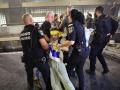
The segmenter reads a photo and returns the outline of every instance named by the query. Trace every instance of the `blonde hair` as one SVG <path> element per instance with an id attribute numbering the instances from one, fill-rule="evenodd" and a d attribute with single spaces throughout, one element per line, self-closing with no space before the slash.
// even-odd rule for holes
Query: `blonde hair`
<path id="1" fill-rule="evenodd" d="M 30 14 L 23 14 L 22 19 L 23 22 L 26 23 L 25 21 L 28 16 L 33 16 Z"/>
<path id="2" fill-rule="evenodd" d="M 50 11 L 46 13 L 46 19 L 49 15 L 53 15 L 54 17 L 54 12 L 52 11 Z"/>

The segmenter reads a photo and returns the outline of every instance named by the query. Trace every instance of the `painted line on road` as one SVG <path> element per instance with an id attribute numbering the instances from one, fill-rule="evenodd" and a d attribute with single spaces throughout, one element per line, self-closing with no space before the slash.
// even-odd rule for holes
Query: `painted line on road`
<path id="1" fill-rule="evenodd" d="M 4 53 L 0 53 L 0 55 L 7 55 L 10 54 L 8 55 L 13 54 L 23 54 L 23 52 L 2 52 Z"/>

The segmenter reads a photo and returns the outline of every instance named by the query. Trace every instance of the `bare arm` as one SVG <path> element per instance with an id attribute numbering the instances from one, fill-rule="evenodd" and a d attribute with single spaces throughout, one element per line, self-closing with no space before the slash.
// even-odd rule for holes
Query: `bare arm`
<path id="1" fill-rule="evenodd" d="M 49 48 L 47 41 L 46 42 L 45 38 L 41 38 L 43 39 L 39 39 L 39 42 L 43 49 L 48 50 Z"/>
<path id="2" fill-rule="evenodd" d="M 45 38 L 48 43 L 50 40 L 46 34 L 45 37 Z"/>
<path id="3" fill-rule="evenodd" d="M 69 51 L 69 47 L 61 47 L 60 49 L 63 51 Z"/>
<path id="4" fill-rule="evenodd" d="M 64 47 L 68 47 L 73 45 L 75 42 L 76 41 L 65 41 L 64 43 L 59 45 L 60 48 Z"/>

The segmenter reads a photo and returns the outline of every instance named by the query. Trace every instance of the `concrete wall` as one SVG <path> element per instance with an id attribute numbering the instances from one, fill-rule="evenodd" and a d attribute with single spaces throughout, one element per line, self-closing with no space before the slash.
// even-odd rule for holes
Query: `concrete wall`
<path id="1" fill-rule="evenodd" d="M 6 37 L 11 36 L 14 35 L 12 36 L 16 35 L 20 34 L 20 33 L 23 29 L 24 26 L 22 25 L 17 25 L 15 26 L 10 26 L 4 27 L 0 27 L 0 37 Z"/>
<path id="2" fill-rule="evenodd" d="M 0 27 L 0 51 L 10 51 L 17 50 L 21 50 L 21 44 L 19 39 L 19 35 L 20 33 L 23 29 L 23 25 L 18 25 L 14 26 L 10 26 L 4 27 Z"/>

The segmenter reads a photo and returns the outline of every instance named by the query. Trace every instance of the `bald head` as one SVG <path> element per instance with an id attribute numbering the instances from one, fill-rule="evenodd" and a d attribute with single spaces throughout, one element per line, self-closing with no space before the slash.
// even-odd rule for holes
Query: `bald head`
<path id="1" fill-rule="evenodd" d="M 24 14 L 22 17 L 23 23 L 26 25 L 33 24 L 33 16 L 30 14 Z"/>

